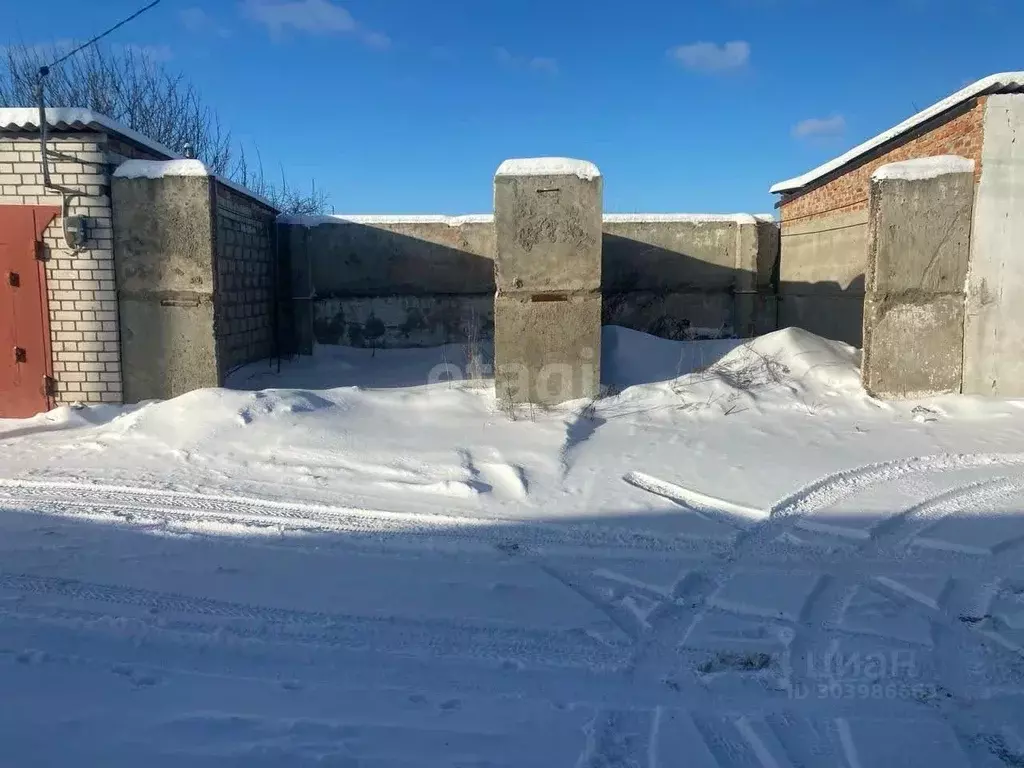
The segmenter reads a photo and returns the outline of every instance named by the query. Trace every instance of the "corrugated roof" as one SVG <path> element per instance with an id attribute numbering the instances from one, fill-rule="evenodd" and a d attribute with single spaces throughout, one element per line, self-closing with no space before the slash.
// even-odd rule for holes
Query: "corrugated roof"
<path id="1" fill-rule="evenodd" d="M 180 155 L 169 148 L 103 115 L 84 108 L 46 108 L 46 124 L 50 130 L 85 130 L 92 129 L 121 136 L 149 149 L 170 159 L 180 159 Z M 15 108 L 0 108 L 0 131 L 37 131 L 39 127 L 39 108 L 17 107 Z"/>
<path id="2" fill-rule="evenodd" d="M 162 144 L 104 115 L 85 108 L 46 108 L 45 112 L 47 128 L 55 131 L 78 130 L 94 130 L 122 137 L 171 160 L 183 159 L 181 155 Z M 13 108 L 0 108 L 0 131 L 28 131 L 33 132 L 39 130 L 39 109 L 32 107 L 17 107 Z M 268 200 L 256 194 L 250 190 L 224 177 L 216 176 L 217 180 L 226 186 L 258 201 L 275 211 L 280 209 Z"/>
<path id="3" fill-rule="evenodd" d="M 1024 91 L 1024 72 L 1008 72 L 991 75 L 966 87 L 909 118 L 896 126 L 861 144 L 840 156 L 800 176 L 777 183 L 770 188 L 770 193 L 792 193 L 839 169 L 871 151 L 973 98 L 987 93 Z"/>

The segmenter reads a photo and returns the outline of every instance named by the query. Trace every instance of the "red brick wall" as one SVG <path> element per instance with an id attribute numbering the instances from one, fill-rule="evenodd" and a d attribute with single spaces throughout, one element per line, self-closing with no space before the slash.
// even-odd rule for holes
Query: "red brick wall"
<path id="1" fill-rule="evenodd" d="M 980 97 L 968 111 L 954 116 L 923 134 L 909 140 L 903 139 L 887 152 L 804 194 L 795 197 L 781 204 L 781 218 L 784 222 L 825 214 L 854 212 L 866 208 L 871 174 L 881 165 L 906 160 L 948 154 L 959 155 L 975 160 L 977 176 L 981 171 L 981 156 L 983 137 L 983 118 L 985 97 Z"/>

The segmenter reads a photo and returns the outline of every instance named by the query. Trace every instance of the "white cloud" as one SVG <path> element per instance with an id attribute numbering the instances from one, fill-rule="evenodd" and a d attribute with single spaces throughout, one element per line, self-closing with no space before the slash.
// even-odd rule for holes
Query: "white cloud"
<path id="1" fill-rule="evenodd" d="M 179 13 L 179 19 L 186 30 L 194 35 L 209 34 L 224 38 L 231 35 L 231 31 L 222 26 L 201 7 L 189 7 L 182 9 Z"/>
<path id="2" fill-rule="evenodd" d="M 553 75 L 558 73 L 559 69 L 557 60 L 551 57 L 533 56 L 533 57 L 514 55 L 507 49 L 503 47 L 494 48 L 494 54 L 496 61 L 503 66 L 513 69 L 528 69 L 536 72 Z"/>
<path id="3" fill-rule="evenodd" d="M 558 63 L 554 58 L 546 57 L 534 57 L 529 60 L 528 66 L 532 70 L 549 74 L 558 74 Z"/>
<path id="4" fill-rule="evenodd" d="M 289 32 L 323 35 L 352 34 L 369 47 L 379 50 L 389 49 L 394 43 L 388 35 L 366 28 L 356 21 L 346 9 L 328 0 L 243 0 L 241 7 L 243 14 L 266 27 L 271 36 L 279 39 Z"/>
<path id="5" fill-rule="evenodd" d="M 513 66 L 516 60 L 510 52 L 505 47 L 499 47 L 494 50 L 495 59 L 501 64 L 509 66 Z"/>
<path id="6" fill-rule="evenodd" d="M 140 56 L 155 62 L 165 62 L 171 60 L 174 56 L 173 50 L 166 44 L 149 45 L 143 44 L 125 44 L 122 46 L 113 46 L 115 50 L 119 49 L 124 52 L 136 56 Z"/>
<path id="7" fill-rule="evenodd" d="M 792 128 L 792 135 L 797 138 L 824 138 L 840 136 L 845 132 L 846 126 L 845 117 L 837 114 L 826 118 L 811 118 L 800 121 Z"/>
<path id="8" fill-rule="evenodd" d="M 732 41 L 720 45 L 712 42 L 698 42 L 677 46 L 668 51 L 668 55 L 686 68 L 695 71 L 709 73 L 720 73 L 740 69 L 749 63 L 751 48 L 747 41 Z"/>
<path id="9" fill-rule="evenodd" d="M 204 32 L 210 26 L 210 18 L 202 8 L 194 7 L 179 10 L 179 18 L 184 27 L 191 32 Z"/>
<path id="10" fill-rule="evenodd" d="M 377 32 L 371 32 L 367 31 L 362 34 L 362 38 L 365 44 L 372 48 L 380 50 L 385 50 L 391 47 L 392 41 L 390 37 L 385 34 Z"/>
<path id="11" fill-rule="evenodd" d="M 272 35 L 279 36 L 288 31 L 302 32 L 314 34 L 332 34 L 354 32 L 357 27 L 355 20 L 347 10 L 327 0 L 244 0 L 242 7 L 243 13 L 252 19 L 264 25 Z"/>

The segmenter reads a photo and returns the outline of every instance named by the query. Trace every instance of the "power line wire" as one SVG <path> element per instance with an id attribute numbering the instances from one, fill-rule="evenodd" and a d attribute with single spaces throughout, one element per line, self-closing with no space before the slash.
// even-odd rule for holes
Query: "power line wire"
<path id="1" fill-rule="evenodd" d="M 41 68 L 41 73 L 46 74 L 50 68 L 57 66 L 84 49 L 92 45 L 157 5 L 162 0 L 154 0 L 147 5 L 119 22 L 105 31 L 84 43 L 63 56 L 57 59 L 47 66 Z"/>

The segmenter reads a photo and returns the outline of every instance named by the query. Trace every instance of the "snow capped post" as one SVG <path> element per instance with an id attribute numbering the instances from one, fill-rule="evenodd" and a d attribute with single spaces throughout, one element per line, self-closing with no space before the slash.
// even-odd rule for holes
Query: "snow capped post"
<path id="1" fill-rule="evenodd" d="M 531 403 L 550 405 L 573 399 L 595 397 L 599 393 L 600 377 L 602 229 L 602 178 L 596 166 L 589 162 L 564 158 L 536 158 L 504 161 L 498 169 L 494 181 L 495 233 L 495 383 L 497 399 L 508 404 Z"/>
<path id="2" fill-rule="evenodd" d="M 953 155 L 910 160 L 880 167 L 871 178 L 869 197 L 868 244 L 863 334 L 862 382 L 870 394 L 887 399 L 913 398 L 962 390 L 965 283 L 969 265 L 971 224 L 974 195 L 974 161 Z"/>

